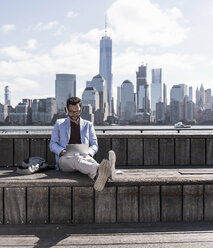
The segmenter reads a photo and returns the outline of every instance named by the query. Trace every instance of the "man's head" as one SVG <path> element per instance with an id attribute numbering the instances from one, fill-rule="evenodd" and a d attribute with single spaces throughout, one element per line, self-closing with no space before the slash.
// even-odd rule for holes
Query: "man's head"
<path id="1" fill-rule="evenodd" d="M 82 103 L 80 98 L 76 97 L 71 97 L 67 99 L 67 103 L 66 104 L 68 114 L 71 120 L 71 121 L 78 122 L 80 117 L 80 115 L 82 111 Z"/>

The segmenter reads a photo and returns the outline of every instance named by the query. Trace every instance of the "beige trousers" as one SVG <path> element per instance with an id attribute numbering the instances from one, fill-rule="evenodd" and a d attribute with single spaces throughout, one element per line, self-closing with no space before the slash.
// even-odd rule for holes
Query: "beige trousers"
<path id="1" fill-rule="evenodd" d="M 80 155 L 71 156 L 67 156 L 63 155 L 65 156 L 60 157 L 59 162 L 59 167 L 61 171 L 68 172 L 73 172 L 78 171 L 89 176 L 92 180 L 96 176 L 99 165 L 96 161 L 95 159 L 88 155 L 84 156 Z"/>

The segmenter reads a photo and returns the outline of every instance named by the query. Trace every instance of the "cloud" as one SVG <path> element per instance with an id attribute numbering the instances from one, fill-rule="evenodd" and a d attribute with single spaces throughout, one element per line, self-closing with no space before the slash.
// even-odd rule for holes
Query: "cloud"
<path id="1" fill-rule="evenodd" d="M 29 50 L 35 50 L 37 48 L 37 44 L 38 45 L 36 40 L 34 39 L 29 40 L 27 42 L 26 49 Z"/>
<path id="2" fill-rule="evenodd" d="M 60 26 L 54 34 L 54 35 L 59 36 L 63 34 L 65 30 L 66 31 L 67 30 L 65 26 L 63 25 L 61 26 Z"/>
<path id="3" fill-rule="evenodd" d="M 33 80 L 25 78 L 16 78 L 11 82 L 5 82 L 2 84 L 7 85 L 8 85 L 12 92 L 25 92 L 26 90 L 30 90 L 34 89 L 32 90 L 39 88 L 39 87 L 38 83 Z"/>
<path id="4" fill-rule="evenodd" d="M 0 48 L 0 54 L 5 56 L 6 57 L 11 59 L 18 60 L 29 59 L 30 56 L 31 58 L 31 54 L 28 53 L 15 46 L 10 46 L 6 47 Z"/>
<path id="5" fill-rule="evenodd" d="M 34 28 L 34 30 L 43 31 L 51 30 L 56 28 L 57 26 L 58 28 L 59 23 L 57 21 L 53 21 L 46 24 L 42 24 L 42 23 L 37 24 Z"/>
<path id="6" fill-rule="evenodd" d="M 181 12 L 178 8 L 174 7 L 169 9 L 164 10 L 160 9 L 159 5 L 151 3 L 150 0 L 116 0 L 110 7 L 107 12 L 108 20 L 112 29 L 112 37 L 115 42 L 130 42 L 133 44 L 141 46 L 142 45 L 153 45 L 166 47 L 178 44 L 185 40 L 187 36 L 188 28 L 183 27 L 180 22 L 185 22 Z"/>
<path id="7" fill-rule="evenodd" d="M 67 11 L 66 17 L 68 18 L 72 18 L 78 16 L 78 14 L 73 12 L 74 11 L 69 11 L 68 13 Z"/>
<path id="8" fill-rule="evenodd" d="M 4 24 L 6 25 L 2 25 L 1 29 L 5 32 L 11 31 L 16 29 L 16 26 L 13 24 Z"/>

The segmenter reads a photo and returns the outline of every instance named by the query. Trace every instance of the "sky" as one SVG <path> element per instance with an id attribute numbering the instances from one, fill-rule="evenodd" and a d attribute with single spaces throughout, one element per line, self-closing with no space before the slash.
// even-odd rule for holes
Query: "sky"
<path id="1" fill-rule="evenodd" d="M 12 105 L 14 106 L 26 98 L 34 99 L 38 98 L 55 97 L 55 82 L 56 74 L 61 73 L 76 74 L 77 82 L 77 94 L 80 98 L 87 82 L 99 73 L 99 43 L 102 36 L 104 36 L 105 16 L 107 16 L 107 34 L 112 40 L 112 52 L 113 94 L 116 99 L 116 88 L 121 85 L 124 80 L 130 80 L 136 87 L 136 72 L 141 64 L 147 64 L 148 84 L 151 84 L 151 70 L 155 68 L 162 68 L 162 79 L 168 88 L 168 95 L 173 84 L 184 83 L 192 87 L 194 91 L 203 84 L 204 89 L 213 87 L 213 0 L 94 0 L 0 0 L 0 103 L 4 103 L 4 86 L 9 85 L 11 92 Z"/>

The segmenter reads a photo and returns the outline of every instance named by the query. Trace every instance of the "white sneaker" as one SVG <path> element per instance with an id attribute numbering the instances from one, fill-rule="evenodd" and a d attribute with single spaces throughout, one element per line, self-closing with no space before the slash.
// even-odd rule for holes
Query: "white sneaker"
<path id="1" fill-rule="evenodd" d="M 112 173 L 111 166 L 108 160 L 104 159 L 103 159 L 99 167 L 98 172 L 98 176 L 94 184 L 94 189 L 97 191 L 102 191 L 108 178 L 110 177 Z"/>
<path id="2" fill-rule="evenodd" d="M 113 180 L 115 173 L 115 168 L 116 156 L 114 151 L 112 150 L 110 150 L 109 153 L 109 161 L 111 166 L 111 170 L 112 172 L 110 177 L 112 181 Z"/>

